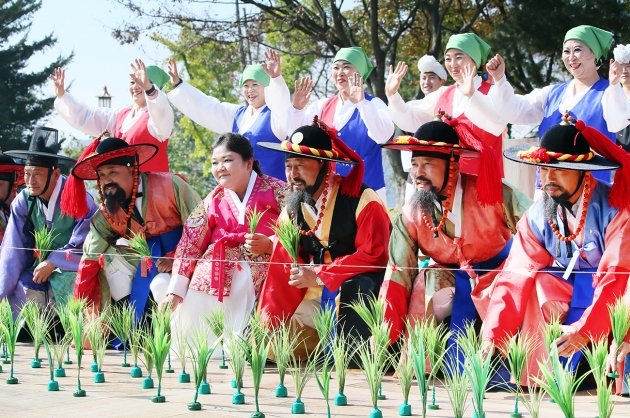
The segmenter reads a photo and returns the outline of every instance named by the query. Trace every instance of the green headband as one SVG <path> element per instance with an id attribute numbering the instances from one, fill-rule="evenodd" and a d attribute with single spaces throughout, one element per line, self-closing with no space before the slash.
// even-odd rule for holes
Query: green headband
<path id="1" fill-rule="evenodd" d="M 268 74 L 264 70 L 260 64 L 255 64 L 251 65 L 248 65 L 243 72 L 239 81 L 240 87 L 248 80 L 254 80 L 258 82 L 266 87 L 270 85 L 270 78 Z"/>
<path id="2" fill-rule="evenodd" d="M 477 67 L 486 62 L 491 48 L 486 42 L 474 33 L 466 33 L 464 34 L 458 34 L 450 36 L 445 49 L 445 53 L 450 49 L 457 49 L 462 51 L 468 55 L 475 63 Z"/>
<path id="3" fill-rule="evenodd" d="M 598 59 L 605 57 L 611 47 L 613 34 L 612 33 L 593 26 L 586 25 L 582 25 L 569 30 L 566 34 L 564 41 L 565 42 L 569 40 L 579 40 L 589 47 L 596 57 Z"/>
<path id="4" fill-rule="evenodd" d="M 340 60 L 347 61 L 355 67 L 365 82 L 374 68 L 369 58 L 365 52 L 362 47 L 350 47 L 340 49 L 336 54 L 333 62 L 336 62 Z"/>
<path id="5" fill-rule="evenodd" d="M 153 65 L 145 67 L 150 80 L 155 86 L 161 90 L 166 84 L 170 78 L 168 74 L 164 70 L 156 66 Z"/>

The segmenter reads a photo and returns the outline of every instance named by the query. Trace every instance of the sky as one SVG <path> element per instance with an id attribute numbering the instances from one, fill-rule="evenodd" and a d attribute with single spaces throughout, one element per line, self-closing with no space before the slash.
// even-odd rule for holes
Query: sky
<path id="1" fill-rule="evenodd" d="M 148 65 L 154 64 L 166 68 L 165 64 L 169 54 L 168 50 L 147 38 L 134 45 L 120 45 L 111 35 L 113 28 L 118 27 L 125 18 L 129 19 L 130 13 L 112 0 L 43 0 L 42 6 L 35 14 L 28 37 L 29 41 L 39 40 L 52 32 L 57 39 L 56 45 L 43 53 L 35 54 L 28 63 L 26 71 L 39 71 L 60 55 L 66 56 L 74 51 L 74 58 L 66 68 L 66 87 L 75 97 L 91 106 L 98 106 L 98 98 L 105 85 L 112 96 L 112 108 L 132 106 L 132 102 L 128 90 L 130 65 L 136 58 L 140 58 Z M 89 140 L 88 136 L 72 128 L 59 116 L 54 112 L 43 125 L 57 129 L 65 135 L 74 136 L 81 140 Z M 55 95 L 51 80 L 42 88 L 42 95 Z M 222 7 L 214 5 L 213 11 Z"/>

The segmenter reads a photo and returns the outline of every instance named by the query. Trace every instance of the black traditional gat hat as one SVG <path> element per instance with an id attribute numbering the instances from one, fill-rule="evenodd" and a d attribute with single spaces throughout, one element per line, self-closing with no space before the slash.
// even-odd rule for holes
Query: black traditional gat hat
<path id="1" fill-rule="evenodd" d="M 19 150 L 7 151 L 5 154 L 9 156 L 26 160 L 26 166 L 37 166 L 49 168 L 57 168 L 59 164 L 68 165 L 75 164 L 76 160 L 57 154 L 61 149 L 61 143 L 58 138 L 58 130 L 46 127 L 35 127 L 28 150 Z"/>

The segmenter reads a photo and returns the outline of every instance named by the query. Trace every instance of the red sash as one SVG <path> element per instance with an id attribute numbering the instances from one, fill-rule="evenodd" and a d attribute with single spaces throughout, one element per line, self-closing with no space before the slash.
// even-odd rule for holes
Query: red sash
<path id="1" fill-rule="evenodd" d="M 140 167 L 140 171 L 145 172 L 169 172 L 169 168 L 167 152 L 168 140 L 162 142 L 149 133 L 148 127 L 149 114 L 146 110 L 126 133 L 121 132 L 122 126 L 125 119 L 132 108 L 128 108 L 120 111 L 117 116 L 115 131 L 114 135 L 126 141 L 129 145 L 144 144 L 152 144 L 158 146 L 158 153 L 149 161 Z"/>

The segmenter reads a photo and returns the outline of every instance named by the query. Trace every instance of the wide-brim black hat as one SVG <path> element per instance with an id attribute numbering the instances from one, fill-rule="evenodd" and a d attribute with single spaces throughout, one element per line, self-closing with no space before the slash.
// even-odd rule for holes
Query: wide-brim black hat
<path id="1" fill-rule="evenodd" d="M 278 143 L 266 142 L 261 142 L 257 144 L 260 147 L 304 158 L 311 158 L 338 163 L 352 165 L 361 163 L 342 156 L 333 149 L 331 137 L 323 129 L 310 125 L 305 125 L 295 130 L 292 134 L 289 140 Z"/>
<path id="2" fill-rule="evenodd" d="M 539 143 L 533 142 L 513 146 L 505 150 L 503 154 L 506 158 L 519 163 L 562 169 L 581 171 L 594 171 L 613 170 L 622 166 L 617 163 L 611 161 L 592 151 L 586 139 L 574 125 L 560 124 L 552 127 L 545 132 Z"/>
<path id="3" fill-rule="evenodd" d="M 137 154 L 138 162 L 140 166 L 148 161 L 156 155 L 158 151 L 158 147 L 152 144 L 140 144 L 130 145 L 121 138 L 107 138 L 101 141 L 93 154 L 89 155 L 76 164 L 71 173 L 77 178 L 81 180 L 98 180 L 97 170 L 99 166 L 111 160 L 121 157 L 135 157 Z"/>
<path id="4" fill-rule="evenodd" d="M 27 160 L 31 157 L 44 157 L 46 158 L 57 159 L 58 164 L 68 165 L 72 165 L 76 163 L 75 159 L 57 154 L 61 149 L 61 143 L 58 139 L 58 132 L 56 129 L 45 127 L 35 127 L 28 150 L 14 150 L 5 152 L 6 155 L 17 158 Z M 29 165 L 28 160 L 26 165 Z"/>
<path id="5" fill-rule="evenodd" d="M 20 185 L 24 184 L 24 165 L 22 162 L 14 160 L 13 158 L 1 152 L 0 149 L 0 173 L 16 173 L 14 178 L 17 184 Z"/>
<path id="6" fill-rule="evenodd" d="M 382 148 L 395 149 L 409 151 L 418 151 L 430 153 L 437 152 L 447 154 L 452 154 L 467 158 L 478 158 L 478 151 L 474 149 L 461 146 L 459 137 L 453 127 L 446 123 L 440 120 L 435 120 L 424 124 L 417 130 L 413 136 L 405 135 L 399 136 L 382 145 Z"/>

